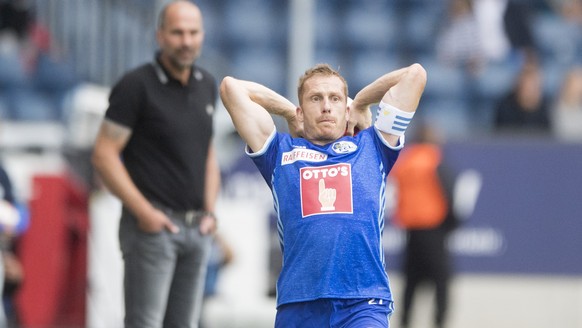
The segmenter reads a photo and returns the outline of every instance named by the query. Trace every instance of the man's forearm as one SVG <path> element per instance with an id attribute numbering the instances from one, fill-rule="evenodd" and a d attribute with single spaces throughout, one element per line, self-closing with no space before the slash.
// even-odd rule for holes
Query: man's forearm
<path id="1" fill-rule="evenodd" d="M 151 205 L 135 185 L 131 179 L 130 176 L 122 162 L 117 158 L 109 157 L 111 158 L 100 158 L 94 159 L 95 168 L 108 190 L 114 195 L 129 209 L 139 218 L 141 217 L 143 212 L 148 210 Z"/>
<path id="2" fill-rule="evenodd" d="M 427 80 L 427 75 L 425 70 L 420 64 L 416 63 L 406 68 L 397 80 L 396 84 L 388 88 L 381 100 L 380 109 L 376 118 L 375 126 L 382 134 L 385 140 L 394 147 L 397 144 L 399 139 L 404 133 L 417 108 Z"/>
<path id="3" fill-rule="evenodd" d="M 108 119 L 104 119 L 99 132 L 96 138 L 91 160 L 94 168 L 101 178 L 104 184 L 110 192 L 120 199 L 123 204 L 133 212 L 136 216 L 140 217 L 143 211 L 147 211 L 149 203 L 134 183 L 129 174 L 120 156 L 122 150 L 125 146 L 131 135 L 131 130 L 126 127 Z"/>
<path id="4" fill-rule="evenodd" d="M 367 110 L 370 105 L 379 103 L 387 91 L 399 82 L 402 77 L 407 71 L 408 66 L 388 73 L 380 77 L 362 89 L 355 97 L 352 106 L 355 110 Z"/>
<path id="5" fill-rule="evenodd" d="M 258 104 L 271 114 L 283 117 L 287 122 L 290 134 L 294 137 L 298 137 L 302 135 L 303 131 L 303 125 L 297 120 L 296 111 L 296 106 L 286 98 L 274 91 L 262 85 L 248 81 L 241 81 L 248 91 L 250 99 Z"/>
<path id="6" fill-rule="evenodd" d="M 276 92 L 260 84 L 248 81 L 241 81 L 248 91 L 251 100 L 263 107 L 271 114 L 281 116 L 287 120 L 296 118 L 296 106 L 287 99 Z"/>
<path id="7" fill-rule="evenodd" d="M 220 170 L 213 145 L 209 148 L 208 157 L 206 163 L 206 177 L 204 210 L 213 213 L 215 210 L 215 206 L 220 190 L 221 179 Z"/>

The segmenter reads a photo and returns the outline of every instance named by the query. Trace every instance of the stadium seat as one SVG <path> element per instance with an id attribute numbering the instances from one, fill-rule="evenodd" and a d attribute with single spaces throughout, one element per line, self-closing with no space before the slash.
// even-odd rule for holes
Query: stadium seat
<path id="1" fill-rule="evenodd" d="M 242 45 L 252 47 L 270 45 L 281 45 L 286 42 L 285 32 L 287 25 L 286 15 L 273 8 L 268 0 L 253 0 L 245 1 L 227 0 L 224 4 L 224 16 L 223 18 L 224 30 L 228 42 L 234 47 Z"/>
<path id="2" fill-rule="evenodd" d="M 443 132 L 446 138 L 458 138 L 469 134 L 469 127 L 470 115 L 467 101 L 459 98 L 449 97 L 425 97 L 424 95 L 418 108 L 418 120 L 422 120 L 434 124 L 437 128 Z"/>
<path id="3" fill-rule="evenodd" d="M 544 61 L 556 61 L 563 64 L 571 64 L 579 58 L 579 51 L 582 50 L 582 30 L 578 24 L 570 23 L 554 13 L 549 12 L 547 13 L 541 13 L 536 16 L 532 25 L 534 37 Z"/>
<path id="4" fill-rule="evenodd" d="M 5 88 L 24 85 L 28 82 L 28 78 L 24 69 L 22 62 L 18 57 L 16 53 L 0 53 L 0 88 Z"/>
<path id="5" fill-rule="evenodd" d="M 419 60 L 420 64 L 422 64 L 427 72 L 428 79 L 425 89 L 424 94 L 428 96 L 455 98 L 466 98 L 468 91 L 467 77 L 464 71 L 459 68 L 445 65 L 441 63 L 432 56 L 427 56 Z"/>
<path id="6" fill-rule="evenodd" d="M 238 78 L 254 81 L 263 84 L 276 91 L 282 93 L 285 91 L 287 68 L 283 55 L 274 48 L 248 48 L 241 50 L 234 54 L 232 61 L 232 75 Z"/>
<path id="7" fill-rule="evenodd" d="M 222 13 L 222 9 L 216 7 L 219 7 L 217 3 L 212 1 L 202 1 L 197 3 L 198 7 L 199 6 L 204 18 L 203 21 L 204 25 L 205 33 L 204 47 L 213 47 L 215 48 L 219 46 L 223 40 L 224 34 L 222 31 L 224 25 L 223 22 L 224 21 L 219 13 Z"/>
<path id="8" fill-rule="evenodd" d="M 343 23 L 339 17 L 340 11 L 337 6 L 331 5 L 331 1 L 316 1 L 315 3 L 314 36 L 317 48 L 323 49 L 325 51 L 338 51 L 342 46 L 343 35 L 337 32 Z"/>
<path id="9" fill-rule="evenodd" d="M 350 88 L 350 94 L 354 94 L 365 86 L 384 74 L 401 67 L 397 57 L 392 54 L 382 51 L 359 51 L 353 55 L 347 67 L 342 71 L 348 81 Z"/>
<path id="10" fill-rule="evenodd" d="M 41 54 L 37 60 L 37 64 L 34 76 L 34 83 L 35 87 L 43 91 L 56 92 L 63 92 L 68 90 L 75 86 L 79 81 L 72 65 L 68 60 L 64 58 L 56 59 L 47 54 Z"/>
<path id="11" fill-rule="evenodd" d="M 0 122 L 1 122 L 6 119 L 9 115 L 8 100 L 6 95 L 1 91 L 4 91 L 0 89 Z"/>
<path id="12" fill-rule="evenodd" d="M 328 48 L 316 47 L 314 55 L 314 59 L 313 64 L 322 63 L 327 63 L 331 65 L 334 69 L 338 69 L 342 75 L 345 68 L 348 64 L 346 62 L 342 53 Z"/>
<path id="13" fill-rule="evenodd" d="M 558 94 L 562 85 L 564 79 L 568 70 L 572 66 L 555 61 L 548 61 L 543 64 L 542 69 L 542 74 L 544 89 L 544 93 L 548 95 L 553 98 Z"/>
<path id="14" fill-rule="evenodd" d="M 31 88 L 18 88 L 10 91 L 7 96 L 8 98 L 9 119 L 24 121 L 54 121 L 59 120 L 59 115 L 50 98 Z"/>
<path id="15" fill-rule="evenodd" d="M 396 23 L 396 18 L 393 11 L 388 9 L 390 7 L 378 2 L 367 1 L 357 6 L 347 6 L 345 11 L 343 20 L 341 22 L 343 28 L 342 33 L 345 37 L 345 40 L 350 47 L 373 50 L 377 50 L 388 51 L 397 47 L 396 37 L 399 32 L 398 26 Z"/>
<path id="16" fill-rule="evenodd" d="M 438 6 L 428 5 L 424 8 L 415 10 L 412 10 L 406 14 L 406 18 L 401 20 L 403 25 L 398 29 L 403 33 L 401 36 L 406 44 L 406 47 L 420 56 L 433 53 L 434 50 L 436 37 L 443 19 L 443 14 Z"/>
<path id="17" fill-rule="evenodd" d="M 475 85 L 477 92 L 477 97 L 481 99 L 497 99 L 501 97 L 512 88 L 519 70 L 519 66 L 513 64 L 513 63 L 509 61 L 507 62 L 489 62 L 476 77 L 475 81 Z"/>

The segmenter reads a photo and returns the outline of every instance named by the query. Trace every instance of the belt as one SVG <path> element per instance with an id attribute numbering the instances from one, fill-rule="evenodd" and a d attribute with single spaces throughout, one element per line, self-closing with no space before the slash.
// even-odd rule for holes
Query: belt
<path id="1" fill-rule="evenodd" d="M 152 202 L 153 205 L 160 210 L 170 217 L 179 219 L 184 221 L 188 225 L 199 224 L 200 220 L 205 214 L 205 212 L 201 210 L 175 210 L 168 207 L 160 204 L 156 202 Z"/>

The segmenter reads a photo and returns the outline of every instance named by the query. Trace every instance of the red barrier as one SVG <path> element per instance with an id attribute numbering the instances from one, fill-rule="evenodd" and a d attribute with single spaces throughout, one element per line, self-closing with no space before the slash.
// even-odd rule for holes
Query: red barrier
<path id="1" fill-rule="evenodd" d="M 84 327 L 86 320 L 87 260 L 87 240 L 89 224 L 87 191 L 73 179 L 67 176 L 43 176 L 33 177 L 33 194 L 30 203 L 30 227 L 22 237 L 18 250 L 24 272 L 24 281 L 16 296 L 17 313 L 23 327 L 45 328 L 52 327 Z"/>

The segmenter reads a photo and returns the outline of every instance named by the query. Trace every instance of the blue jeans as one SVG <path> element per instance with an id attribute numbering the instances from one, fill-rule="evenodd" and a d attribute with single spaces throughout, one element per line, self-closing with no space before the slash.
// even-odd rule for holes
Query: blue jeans
<path id="1" fill-rule="evenodd" d="M 146 233 L 140 230 L 137 225 L 137 219 L 128 211 L 124 209 L 121 219 L 119 234 L 121 250 L 123 255 L 124 263 L 125 328 L 197 328 L 200 315 L 206 270 L 212 237 L 200 235 L 199 226 L 196 222 L 190 225 L 183 219 L 170 216 L 172 220 L 180 229 L 180 233 L 174 234 L 166 230 L 159 233 Z"/>

